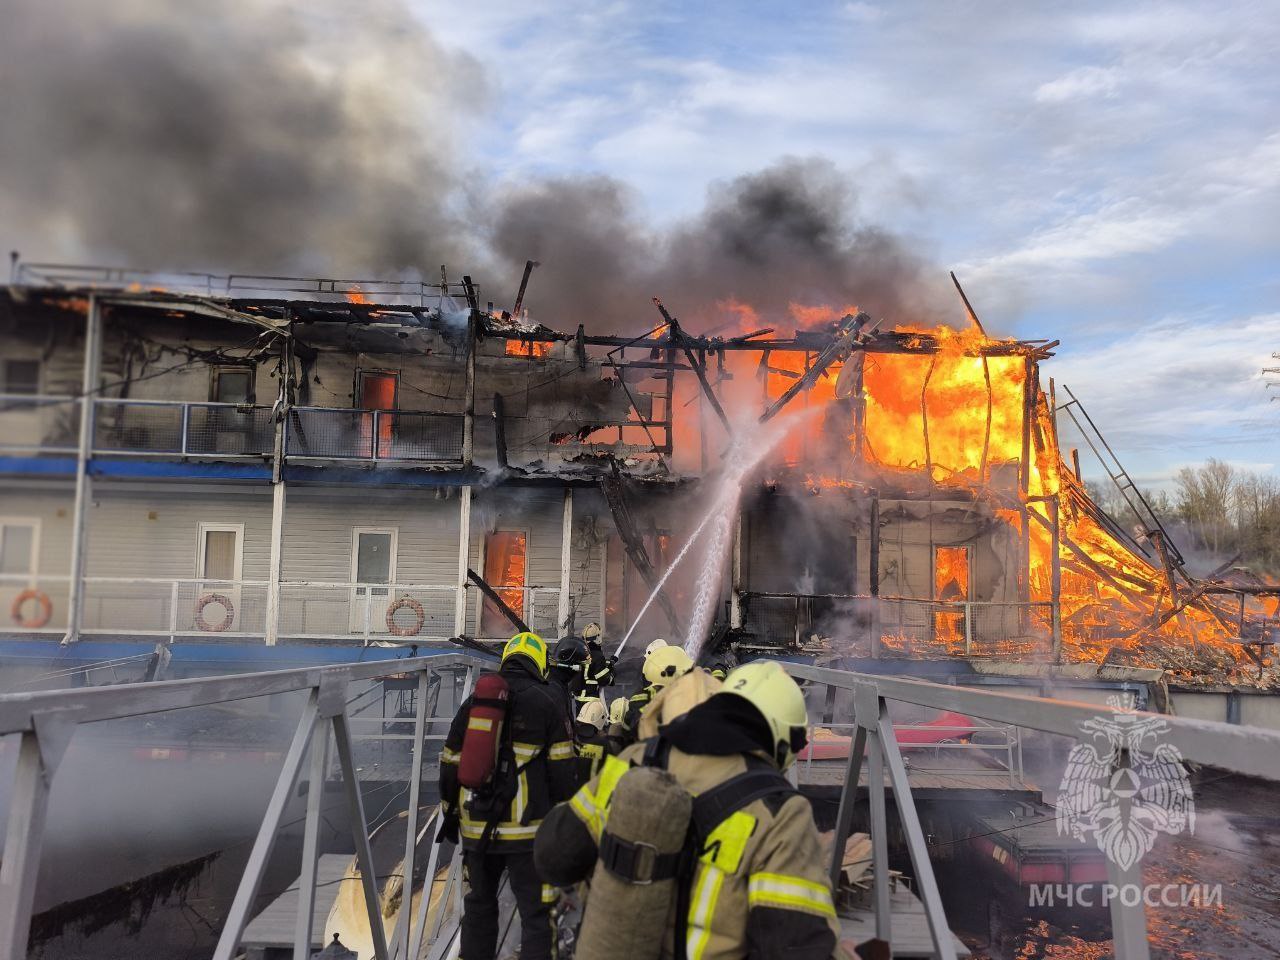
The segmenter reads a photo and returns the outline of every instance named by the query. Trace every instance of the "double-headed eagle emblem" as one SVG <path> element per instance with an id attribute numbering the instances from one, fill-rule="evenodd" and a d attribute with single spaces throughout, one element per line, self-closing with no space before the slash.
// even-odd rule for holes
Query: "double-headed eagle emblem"
<path id="1" fill-rule="evenodd" d="M 1107 700 L 1114 712 L 1111 716 L 1100 716 L 1081 724 L 1082 732 L 1093 739 L 1076 744 L 1070 752 L 1058 794 L 1056 820 L 1059 834 L 1068 834 L 1084 842 L 1093 841 L 1104 854 L 1122 870 L 1128 870 L 1151 850 L 1160 832 L 1172 835 L 1194 831 L 1195 811 L 1190 782 L 1183 767 L 1181 753 L 1171 744 L 1159 741 L 1169 725 L 1160 717 L 1144 716 L 1122 706 L 1118 697 Z"/>

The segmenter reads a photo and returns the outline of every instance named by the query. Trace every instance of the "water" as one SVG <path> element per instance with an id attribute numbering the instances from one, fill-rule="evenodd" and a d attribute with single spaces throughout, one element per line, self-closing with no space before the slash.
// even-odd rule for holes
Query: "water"
<path id="1" fill-rule="evenodd" d="M 683 647 L 695 663 L 707 638 L 721 592 L 725 562 L 728 555 L 733 525 L 745 478 L 786 435 L 793 430 L 798 422 L 818 412 L 820 408 L 777 418 L 765 425 L 754 425 L 750 432 L 738 434 L 724 458 L 713 496 L 704 517 L 663 574 L 639 611 L 614 654 L 619 655 L 668 579 L 707 530 L 711 530 L 705 560 L 695 585 L 695 597 Z"/>

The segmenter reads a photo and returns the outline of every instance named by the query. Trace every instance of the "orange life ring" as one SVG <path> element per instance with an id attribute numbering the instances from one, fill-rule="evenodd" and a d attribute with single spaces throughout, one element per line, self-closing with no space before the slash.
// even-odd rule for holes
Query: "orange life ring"
<path id="1" fill-rule="evenodd" d="M 48 595 L 41 591 L 33 588 L 28 588 L 18 594 L 11 605 L 11 617 L 18 626 L 29 629 L 37 629 L 43 627 L 49 622 L 52 612 L 52 604 Z M 38 612 L 33 618 L 29 619 L 24 618 L 22 607 L 29 600 L 35 600 L 38 606 Z"/>
<path id="2" fill-rule="evenodd" d="M 389 606 L 385 617 L 385 621 L 388 632 L 396 636 L 416 636 L 421 630 L 425 622 L 425 614 L 423 606 L 414 598 L 407 596 L 402 596 Z M 409 608 L 413 613 L 416 620 L 412 627 L 402 627 L 396 624 L 394 617 L 397 611 L 404 608 Z"/>
<path id="3" fill-rule="evenodd" d="M 230 628 L 234 620 L 235 608 L 230 598 L 220 593 L 207 593 L 200 597 L 196 604 L 194 621 L 197 628 L 204 632 L 222 632 Z M 206 607 L 217 602 L 225 607 L 225 615 L 221 623 L 211 624 L 204 619 L 203 614 Z"/>

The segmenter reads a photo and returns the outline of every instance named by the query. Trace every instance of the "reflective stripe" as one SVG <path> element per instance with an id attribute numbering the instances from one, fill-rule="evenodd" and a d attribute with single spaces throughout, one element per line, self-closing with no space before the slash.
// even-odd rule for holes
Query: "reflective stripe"
<path id="1" fill-rule="evenodd" d="M 710 939 L 711 925 L 725 874 L 717 868 L 700 863 L 698 876 L 690 906 L 686 944 L 686 952 L 689 960 L 700 960 Z"/>
<path id="2" fill-rule="evenodd" d="M 583 786 L 571 799 L 569 803 L 571 810 L 575 813 L 597 842 L 602 832 L 602 825 L 599 821 L 596 805 L 587 787 Z"/>
<path id="3" fill-rule="evenodd" d="M 572 741 L 564 741 L 564 742 L 553 744 L 548 751 L 548 758 L 551 760 L 557 760 L 572 759 L 574 756 L 574 747 Z"/>
<path id="4" fill-rule="evenodd" d="M 558 898 L 557 890 L 554 886 L 543 884 L 541 890 L 541 898 L 543 903 L 555 903 Z"/>
<path id="5" fill-rule="evenodd" d="M 764 906 L 813 912 L 823 916 L 834 917 L 835 913 L 830 889 L 827 884 L 811 881 L 801 877 L 767 873 L 758 873 L 750 875 L 748 887 L 748 907 Z"/>
<path id="6" fill-rule="evenodd" d="M 755 831 L 757 823 L 756 818 L 741 810 L 735 812 L 716 826 L 706 840 L 702 849 L 699 853 L 700 860 L 708 865 L 712 864 L 727 873 L 736 873 L 740 866 L 748 843 Z"/>
<path id="7" fill-rule="evenodd" d="M 513 821 L 520 822 L 523 820 L 528 802 L 529 793 L 526 773 L 522 771 L 518 777 L 518 785 L 516 797 L 514 799 L 514 807 L 512 817 Z"/>
<path id="8" fill-rule="evenodd" d="M 474 716 L 470 716 L 468 720 L 467 729 L 488 732 L 493 729 L 493 720 L 489 718 Z"/>
<path id="9" fill-rule="evenodd" d="M 460 757 L 459 752 L 452 750 L 448 748 L 444 748 L 439 756 L 442 763 L 455 764 L 459 763 Z"/>
<path id="10" fill-rule="evenodd" d="M 493 839 L 506 840 L 532 839 L 537 832 L 538 824 L 525 825 L 514 824 L 510 825 L 497 825 L 492 834 Z M 461 825 L 461 835 L 468 839 L 480 839 L 485 831 L 487 824 L 463 819 Z"/>
<path id="11" fill-rule="evenodd" d="M 541 745 L 521 743 L 513 743 L 513 751 L 517 759 L 522 761 L 532 759 L 542 749 Z"/>

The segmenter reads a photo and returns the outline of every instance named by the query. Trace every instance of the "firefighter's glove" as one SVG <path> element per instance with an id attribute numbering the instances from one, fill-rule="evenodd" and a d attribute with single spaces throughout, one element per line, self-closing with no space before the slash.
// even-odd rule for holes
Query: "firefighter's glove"
<path id="1" fill-rule="evenodd" d="M 455 845 L 460 844 L 460 821 L 457 813 L 447 812 L 442 815 L 441 827 L 437 834 L 435 842 L 440 843 L 447 841 Z"/>

